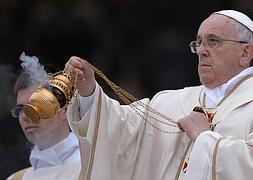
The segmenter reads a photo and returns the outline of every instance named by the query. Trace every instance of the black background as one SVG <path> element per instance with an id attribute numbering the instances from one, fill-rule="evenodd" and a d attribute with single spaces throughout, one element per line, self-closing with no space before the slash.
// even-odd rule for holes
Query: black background
<path id="1" fill-rule="evenodd" d="M 197 56 L 189 52 L 188 44 L 195 38 L 199 24 L 213 12 L 224 9 L 233 9 L 241 11 L 253 18 L 253 0 L 197 0 L 193 1 L 157 0 L 59 0 L 0 0 L 0 88 L 0 143 L 0 179 L 4 179 L 17 170 L 30 165 L 28 159 L 30 147 L 26 141 L 17 121 L 10 116 L 9 111 L 15 103 L 15 98 L 13 94 L 13 86 L 20 67 L 19 55 L 24 52 L 28 55 L 37 56 L 42 64 L 54 64 L 56 70 L 63 69 L 66 62 L 73 55 L 79 56 L 86 59 L 100 69 L 113 81 L 139 98 L 152 97 L 156 92 L 166 89 L 175 89 L 199 84 L 197 73 Z M 105 91 L 112 95 L 112 91 L 103 84 Z"/>

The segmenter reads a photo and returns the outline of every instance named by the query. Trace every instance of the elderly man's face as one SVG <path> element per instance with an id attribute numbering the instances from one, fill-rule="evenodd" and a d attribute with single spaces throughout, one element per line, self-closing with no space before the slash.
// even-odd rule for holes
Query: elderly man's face
<path id="1" fill-rule="evenodd" d="M 240 64 L 240 60 L 242 53 L 243 48 L 243 44 L 235 42 L 229 41 L 220 41 L 217 46 L 213 47 L 209 45 L 213 42 L 216 43 L 214 40 L 218 39 L 237 40 L 233 29 L 234 23 L 230 18 L 221 15 L 215 14 L 206 19 L 201 25 L 198 32 L 197 39 L 198 40 L 202 41 L 201 46 L 197 48 L 197 52 L 199 60 L 198 71 L 201 83 L 209 88 L 214 88 L 223 84 L 239 73 L 247 67 Z"/>

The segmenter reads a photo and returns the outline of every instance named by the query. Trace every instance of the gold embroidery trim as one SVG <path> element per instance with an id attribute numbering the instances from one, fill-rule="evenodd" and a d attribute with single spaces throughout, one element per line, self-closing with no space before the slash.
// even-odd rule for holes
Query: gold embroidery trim
<path id="1" fill-rule="evenodd" d="M 22 180 L 22 179 L 24 175 L 27 171 L 29 168 L 32 168 L 30 167 L 24 169 L 17 171 L 19 172 L 16 172 L 13 178 L 13 180 Z"/>
<path id="2" fill-rule="evenodd" d="M 100 120 L 101 108 L 101 93 L 100 91 L 98 105 L 98 109 L 97 114 L 95 127 L 94 132 L 92 144 L 89 160 L 88 164 L 88 168 L 86 176 L 87 180 L 90 180 L 94 161 L 95 153 L 97 141 L 98 132 Z"/>
<path id="3" fill-rule="evenodd" d="M 178 180 L 179 177 L 184 163 L 186 156 L 192 143 L 193 142 L 189 142 L 183 155 L 183 157 L 178 168 L 175 178 L 175 180 Z"/>
<path id="4" fill-rule="evenodd" d="M 212 162 L 212 180 L 216 180 L 216 161 L 217 157 L 218 147 L 220 143 L 224 138 L 225 140 L 225 137 L 223 137 L 219 139 L 218 140 L 216 143 L 214 150 Z"/>

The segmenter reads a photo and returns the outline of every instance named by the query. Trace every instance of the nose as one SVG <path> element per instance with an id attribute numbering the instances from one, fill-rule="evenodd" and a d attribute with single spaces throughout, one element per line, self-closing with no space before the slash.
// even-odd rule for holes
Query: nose
<path id="1" fill-rule="evenodd" d="M 21 112 L 21 119 L 26 122 L 31 122 L 31 120 L 26 116 L 24 112 Z"/>
<path id="2" fill-rule="evenodd" d="M 199 56 L 209 56 L 209 51 L 205 43 L 203 43 L 205 42 L 201 43 L 199 47 L 197 48 L 196 52 L 198 55 Z"/>

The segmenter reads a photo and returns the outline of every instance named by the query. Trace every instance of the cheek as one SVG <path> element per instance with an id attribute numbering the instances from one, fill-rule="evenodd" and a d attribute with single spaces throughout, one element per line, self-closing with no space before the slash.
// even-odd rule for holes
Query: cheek
<path id="1" fill-rule="evenodd" d="M 19 123 L 22 129 L 24 130 L 25 124 L 25 122 L 23 118 L 21 116 L 20 118 L 21 114 L 19 117 Z"/>
<path id="2" fill-rule="evenodd" d="M 51 129 L 56 130 L 55 126 L 56 127 L 54 120 L 50 119 L 52 120 L 45 120 L 43 119 L 40 124 L 41 129 L 43 129 L 43 131 L 48 132 L 48 131 L 52 131 L 53 130 Z"/>
<path id="3" fill-rule="evenodd" d="M 232 70 L 236 65 L 237 67 L 238 62 L 237 62 L 239 58 L 238 57 L 238 49 L 232 48 L 233 47 L 228 48 L 228 47 L 219 51 L 216 51 L 215 55 L 214 53 L 213 55 L 213 63 L 216 70 L 218 72 L 222 74 L 223 74 L 227 71 L 228 71 Z"/>
<path id="4" fill-rule="evenodd" d="M 215 52 L 217 53 L 212 53 L 210 58 L 211 69 L 212 69 L 211 71 L 213 72 L 214 76 L 218 76 L 218 78 L 220 74 L 221 75 L 225 72 L 226 72 L 227 63 L 226 59 L 224 55 L 224 53 Z"/>
<path id="5" fill-rule="evenodd" d="M 229 74 L 229 72 L 234 70 L 235 64 L 231 58 L 229 59 L 228 59 L 224 57 L 224 59 L 217 59 L 214 63 L 214 69 L 217 76 L 221 78 L 225 77 L 228 72 Z"/>
<path id="6" fill-rule="evenodd" d="M 224 67 L 223 63 L 222 63 L 219 61 L 213 61 L 213 63 L 212 67 L 213 71 L 215 74 L 219 74 L 221 72 Z M 222 66 L 223 68 L 221 68 Z"/>

